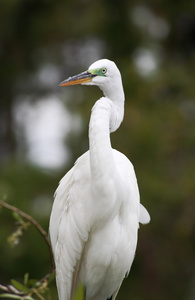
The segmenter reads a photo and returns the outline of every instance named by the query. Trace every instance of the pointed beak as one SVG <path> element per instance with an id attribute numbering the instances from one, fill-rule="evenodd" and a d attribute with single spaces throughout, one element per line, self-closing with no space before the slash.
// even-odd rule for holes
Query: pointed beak
<path id="1" fill-rule="evenodd" d="M 97 76 L 93 74 L 92 74 L 88 71 L 84 71 L 86 72 L 83 72 L 77 75 L 70 77 L 67 79 L 63 81 L 58 85 L 61 86 L 65 86 L 81 84 L 86 83 L 91 81 L 93 77 Z"/>

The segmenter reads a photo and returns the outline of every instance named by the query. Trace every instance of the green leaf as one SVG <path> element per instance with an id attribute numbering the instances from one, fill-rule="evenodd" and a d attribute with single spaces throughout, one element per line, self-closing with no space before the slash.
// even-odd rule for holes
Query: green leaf
<path id="1" fill-rule="evenodd" d="M 25 273 L 24 278 L 24 285 L 27 286 L 29 278 L 29 273 Z"/>
<path id="2" fill-rule="evenodd" d="M 28 286 L 30 287 L 34 287 L 36 284 L 37 280 L 35 279 L 29 279 L 28 282 Z"/>
<path id="3" fill-rule="evenodd" d="M 52 272 L 49 277 L 48 280 L 48 284 L 50 284 L 55 278 L 55 272 Z"/>
<path id="4" fill-rule="evenodd" d="M 12 214 L 14 218 L 14 219 L 20 223 L 22 223 L 23 219 L 22 218 L 18 213 L 14 212 Z"/>
<path id="5" fill-rule="evenodd" d="M 28 294 L 29 293 L 29 289 L 25 286 L 13 279 L 12 278 L 11 282 L 14 287 L 20 291 L 21 291 L 25 294 Z"/>
<path id="6" fill-rule="evenodd" d="M 83 300 L 84 298 L 84 286 L 81 284 L 80 284 L 75 295 L 74 300 Z"/>

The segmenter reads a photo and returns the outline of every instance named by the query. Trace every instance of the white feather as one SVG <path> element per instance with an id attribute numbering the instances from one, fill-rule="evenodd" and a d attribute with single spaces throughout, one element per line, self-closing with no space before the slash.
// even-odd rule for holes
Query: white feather
<path id="1" fill-rule="evenodd" d="M 135 255 L 139 222 L 148 223 L 150 219 L 148 212 L 140 203 L 139 192 L 136 177 L 132 163 L 121 153 L 111 148 L 110 137 L 110 132 L 116 130 L 122 121 L 124 112 L 124 96 L 120 74 L 115 64 L 107 60 L 100 60 L 92 65 L 90 69 L 105 67 L 107 71 L 107 76 L 95 76 L 90 83 L 100 86 L 106 96 L 97 101 L 92 110 L 89 128 L 89 151 L 82 155 L 76 162 L 73 168 L 62 179 L 56 192 L 50 220 L 50 234 L 56 266 L 56 276 L 59 298 L 61 300 L 72 300 L 78 283 L 81 282 L 86 287 L 86 300 L 105 300 L 111 297 L 114 300 L 124 278 L 129 272 Z M 115 94 L 112 92 L 115 87 Z"/>

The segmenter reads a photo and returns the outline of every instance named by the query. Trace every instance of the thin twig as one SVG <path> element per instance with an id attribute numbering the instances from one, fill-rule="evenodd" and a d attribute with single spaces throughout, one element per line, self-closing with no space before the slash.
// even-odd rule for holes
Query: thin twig
<path id="1" fill-rule="evenodd" d="M 49 239 L 47 233 L 35 219 L 18 208 L 7 203 L 1 200 L 0 201 L 0 206 L 4 207 L 12 211 L 17 213 L 21 216 L 28 220 L 29 222 L 35 226 L 35 227 L 43 237 L 48 247 L 50 257 L 51 273 L 53 272 L 55 268 L 53 254 L 51 244 Z"/>

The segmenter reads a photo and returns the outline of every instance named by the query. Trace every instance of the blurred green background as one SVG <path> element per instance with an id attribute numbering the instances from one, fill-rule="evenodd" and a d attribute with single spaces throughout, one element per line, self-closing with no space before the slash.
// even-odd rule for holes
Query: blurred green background
<path id="1" fill-rule="evenodd" d="M 47 230 L 53 195 L 60 179 L 72 165 L 77 157 L 88 149 L 87 131 L 91 107 L 101 94 L 97 87 L 82 87 L 58 88 L 57 84 L 69 76 L 86 70 L 90 64 L 101 58 L 108 58 L 115 61 L 121 72 L 126 96 L 126 107 L 124 121 L 118 131 L 112 135 L 112 146 L 124 153 L 134 164 L 138 180 L 142 202 L 151 214 L 151 224 L 140 227 L 136 257 L 129 276 L 123 283 L 117 299 L 156 300 L 166 299 L 189 300 L 195 299 L 195 175 L 195 2 L 191 0 L 170 1 L 162 0 L 158 1 L 96 0 L 0 0 L 0 171 L 0 197 L 30 214 Z M 21 281 L 25 272 L 29 272 L 31 277 L 40 278 L 48 272 L 50 262 L 47 248 L 42 239 L 33 228 L 26 232 L 20 244 L 13 251 L 7 242 L 7 236 L 11 234 L 15 227 L 11 213 L 5 209 L 0 210 L 0 283 L 8 284 L 11 277 Z M 52 299 L 57 299 L 55 287 L 52 291 Z"/>

